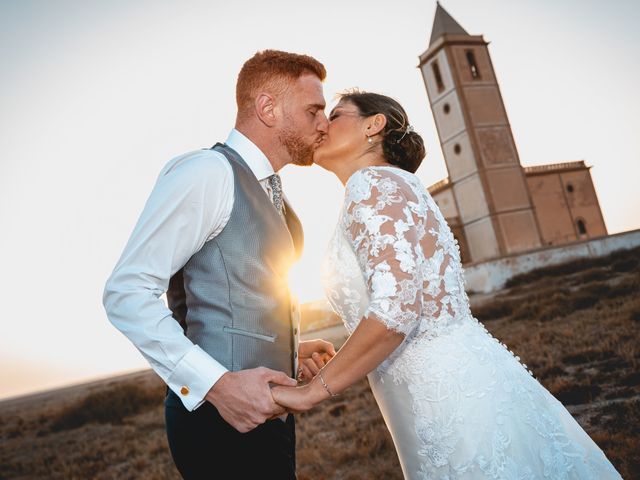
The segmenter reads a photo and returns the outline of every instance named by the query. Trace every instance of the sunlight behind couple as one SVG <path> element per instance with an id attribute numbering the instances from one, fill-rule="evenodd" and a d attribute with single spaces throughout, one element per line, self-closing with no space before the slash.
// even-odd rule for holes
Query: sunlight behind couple
<path id="1" fill-rule="evenodd" d="M 299 262 L 294 263 L 289 272 L 288 282 L 291 293 L 301 304 L 313 301 L 325 299 L 321 286 L 320 278 L 321 272 L 315 268 L 315 262 L 307 255 L 303 254 Z"/>

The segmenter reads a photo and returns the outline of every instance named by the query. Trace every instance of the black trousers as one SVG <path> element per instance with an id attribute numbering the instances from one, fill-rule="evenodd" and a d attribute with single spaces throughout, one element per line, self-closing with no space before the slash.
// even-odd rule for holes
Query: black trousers
<path id="1" fill-rule="evenodd" d="M 288 415 L 286 423 L 279 419 L 270 420 L 247 433 L 240 433 L 224 420 L 213 405 L 206 402 L 192 412 L 188 411 L 174 392 L 169 389 L 165 401 L 165 416 L 167 436 L 170 449 L 176 467 L 185 480 L 212 480 L 225 479 L 242 480 L 256 479 L 291 480 L 296 479 L 295 470 L 295 428 L 293 415 Z"/>

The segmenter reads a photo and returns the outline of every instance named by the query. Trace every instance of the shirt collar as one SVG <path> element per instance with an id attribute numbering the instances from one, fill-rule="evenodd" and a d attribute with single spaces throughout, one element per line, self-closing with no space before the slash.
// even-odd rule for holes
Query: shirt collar
<path id="1" fill-rule="evenodd" d="M 244 135 L 236 129 L 232 129 L 225 143 L 239 154 L 247 164 L 259 182 L 275 173 L 272 165 L 262 151 L 250 140 Z"/>

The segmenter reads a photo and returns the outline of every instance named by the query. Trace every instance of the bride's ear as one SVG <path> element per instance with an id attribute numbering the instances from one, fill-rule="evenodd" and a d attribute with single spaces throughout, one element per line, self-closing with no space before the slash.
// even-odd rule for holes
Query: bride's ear
<path id="1" fill-rule="evenodd" d="M 381 132 L 384 128 L 387 122 L 386 118 L 383 114 L 379 113 L 367 118 L 365 129 L 365 134 L 369 137 L 373 136 Z"/>

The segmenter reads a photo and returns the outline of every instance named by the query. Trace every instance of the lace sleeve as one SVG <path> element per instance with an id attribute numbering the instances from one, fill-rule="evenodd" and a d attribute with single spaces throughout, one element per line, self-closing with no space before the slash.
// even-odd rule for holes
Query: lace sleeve
<path id="1" fill-rule="evenodd" d="M 427 210 L 425 203 L 420 201 L 405 179 L 390 169 L 380 170 L 366 169 L 356 173 L 357 177 L 347 193 L 345 232 L 355 251 L 369 291 L 370 303 L 364 316 L 373 316 L 390 329 L 406 335 L 414 329 L 423 313 L 423 288 L 427 279 L 425 256 L 435 252 L 436 239 L 435 230 L 428 231 Z M 433 309 L 436 302 L 430 301 L 426 307 Z"/>

